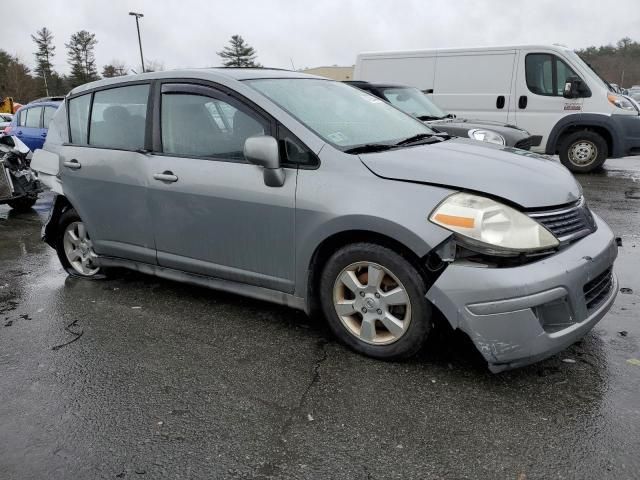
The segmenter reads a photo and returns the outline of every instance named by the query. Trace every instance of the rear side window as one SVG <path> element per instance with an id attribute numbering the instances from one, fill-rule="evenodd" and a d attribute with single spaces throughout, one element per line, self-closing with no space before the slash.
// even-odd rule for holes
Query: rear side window
<path id="1" fill-rule="evenodd" d="M 546 96 L 562 96 L 566 80 L 570 77 L 577 75 L 567 64 L 554 55 L 550 54 L 530 54 L 526 56 L 525 64 L 526 80 L 528 89 L 535 94 Z"/>
<path id="2" fill-rule="evenodd" d="M 69 100 L 69 127 L 70 135 L 69 142 L 75 144 L 87 144 L 87 131 L 91 94 L 86 94 Z"/>
<path id="3" fill-rule="evenodd" d="M 25 121 L 25 127 L 30 128 L 40 128 L 40 122 L 42 111 L 42 107 L 34 107 L 26 110 L 25 112 L 26 116 Z"/>
<path id="4" fill-rule="evenodd" d="M 56 107 L 49 106 L 45 106 L 44 108 L 43 123 L 43 128 L 48 128 L 51 121 L 57 109 Z"/>
<path id="5" fill-rule="evenodd" d="M 162 142 L 164 153 L 203 157 L 218 157 L 231 160 L 244 161 L 244 142 L 249 136 L 262 135 L 268 130 L 268 123 L 256 114 L 248 110 L 240 110 L 227 102 L 203 95 L 166 93 L 162 95 L 161 116 Z"/>
<path id="6" fill-rule="evenodd" d="M 133 85 L 95 92 L 91 114 L 90 130 L 88 143 L 92 145 L 110 148 L 133 150 L 142 149 L 144 145 L 147 106 L 149 90 L 149 85 Z"/>

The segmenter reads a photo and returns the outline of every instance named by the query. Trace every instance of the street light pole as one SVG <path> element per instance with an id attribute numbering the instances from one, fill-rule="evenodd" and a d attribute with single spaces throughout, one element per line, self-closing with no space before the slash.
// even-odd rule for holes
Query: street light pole
<path id="1" fill-rule="evenodd" d="M 142 48 L 140 31 L 139 24 L 139 18 L 145 16 L 141 13 L 131 12 L 128 14 L 135 17 L 137 30 L 139 45 L 142 68 L 142 72 L 144 73 L 145 72 L 145 68 L 143 54 Z"/>

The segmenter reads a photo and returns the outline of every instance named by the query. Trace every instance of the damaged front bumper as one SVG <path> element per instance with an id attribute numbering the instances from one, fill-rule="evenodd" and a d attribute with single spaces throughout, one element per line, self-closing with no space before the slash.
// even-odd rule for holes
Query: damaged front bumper
<path id="1" fill-rule="evenodd" d="M 584 336 L 610 309 L 617 294 L 618 284 L 612 266 L 617 254 L 617 247 L 613 233 L 601 219 L 594 215 L 598 230 L 556 254 L 531 264 L 510 268 L 484 268 L 453 262 L 445 270 L 427 293 L 427 298 L 439 308 L 454 328 L 458 328 L 467 333 L 488 363 L 491 371 L 497 372 L 530 364 L 548 357 L 564 349 Z"/>

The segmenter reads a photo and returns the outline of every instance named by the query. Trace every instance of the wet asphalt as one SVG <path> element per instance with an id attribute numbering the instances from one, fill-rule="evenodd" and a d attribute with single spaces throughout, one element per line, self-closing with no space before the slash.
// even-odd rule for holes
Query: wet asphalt
<path id="1" fill-rule="evenodd" d="M 640 157 L 608 161 L 602 173 L 579 176 L 590 206 L 608 222 L 623 241 L 616 267 L 622 292 L 611 311 L 580 343 L 537 365 L 493 376 L 465 337 L 446 333 L 429 342 L 420 356 L 404 362 L 386 363 L 358 356 L 336 342 L 321 321 L 286 308 L 128 272 L 106 281 L 89 281 L 66 277 L 53 250 L 39 240 L 40 229 L 51 203 L 51 194 L 45 194 L 30 213 L 17 215 L 0 205 L 0 479 L 236 478 L 401 479 L 424 478 L 461 479 L 640 479 Z"/>

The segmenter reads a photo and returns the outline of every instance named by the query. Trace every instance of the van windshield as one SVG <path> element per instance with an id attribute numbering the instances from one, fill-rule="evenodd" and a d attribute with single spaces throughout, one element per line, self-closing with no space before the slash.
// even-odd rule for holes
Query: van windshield
<path id="1" fill-rule="evenodd" d="M 396 144 L 408 139 L 432 136 L 434 132 L 422 123 L 374 96 L 345 84 L 329 80 L 300 78 L 282 79 L 257 79 L 245 81 L 253 88 L 271 100 L 325 140 L 343 151 L 352 150 L 356 147 L 378 145 L 382 147 Z"/>
<path id="2" fill-rule="evenodd" d="M 565 51 L 566 55 L 574 62 L 580 65 L 583 69 L 592 74 L 592 76 L 596 81 L 600 81 L 609 91 L 614 91 L 613 87 L 588 63 L 581 58 L 578 54 L 573 51 Z"/>
<path id="3" fill-rule="evenodd" d="M 392 105 L 417 118 L 424 121 L 442 119 L 447 117 L 447 114 L 431 101 L 426 95 L 416 88 L 404 87 L 382 88 L 383 95 Z"/>

